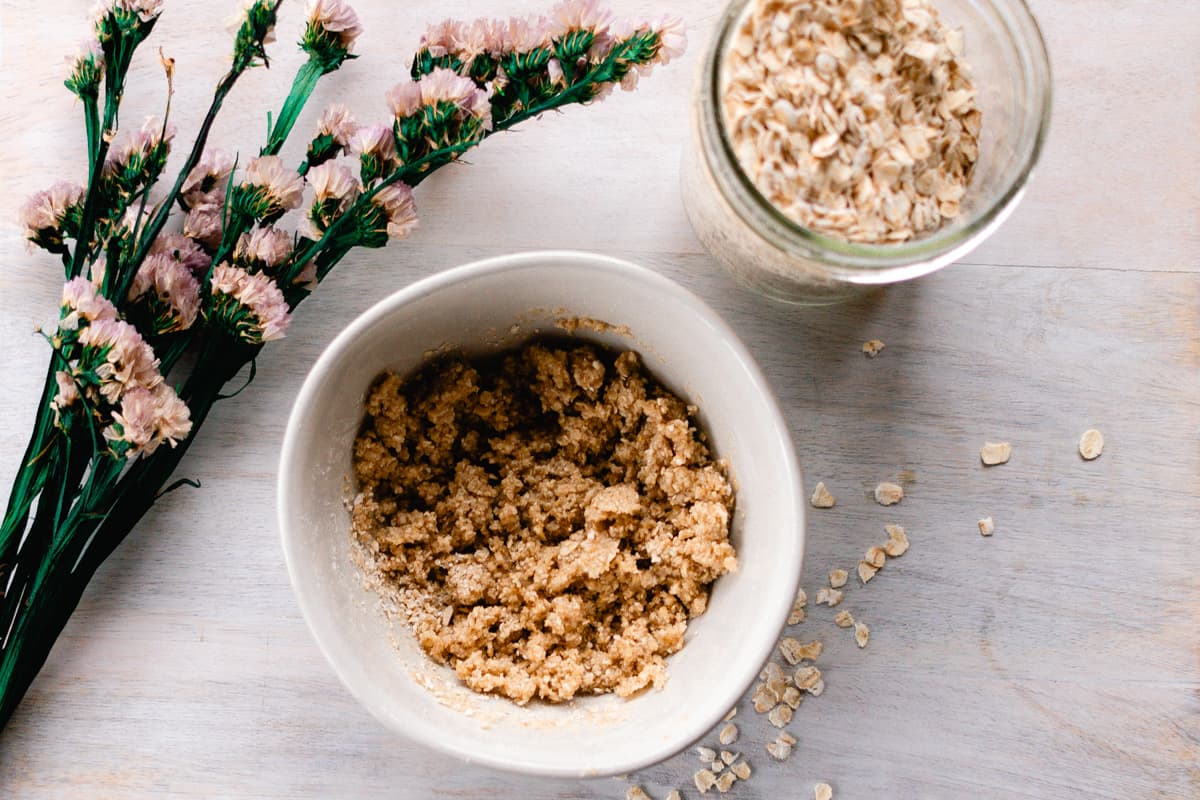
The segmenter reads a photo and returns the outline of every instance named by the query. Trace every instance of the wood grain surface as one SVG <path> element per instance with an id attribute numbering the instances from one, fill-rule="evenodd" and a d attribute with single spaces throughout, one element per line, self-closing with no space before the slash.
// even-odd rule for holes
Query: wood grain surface
<path id="1" fill-rule="evenodd" d="M 826 608 L 812 610 L 799 635 L 824 639 L 825 694 L 804 704 L 790 727 L 800 742 L 788 763 L 772 763 L 762 748 L 776 731 L 743 704 L 738 749 L 756 770 L 730 797 L 810 798 L 814 781 L 830 781 L 838 798 L 1198 798 L 1200 789 L 1200 104 L 1200 4 L 1186 0 L 1031 0 L 1049 43 L 1055 77 L 1054 121 L 1041 168 L 1022 206 L 997 235 L 960 265 L 848 306 L 814 311 L 774 306 L 738 288 L 701 249 L 684 217 L 678 194 L 678 166 L 694 68 L 722 4 L 708 0 L 613 1 L 620 12 L 679 12 L 690 24 L 691 50 L 683 62 L 595 108 L 575 108 L 486 143 L 465 166 L 445 170 L 420 188 L 421 229 L 404 244 L 352 256 L 301 310 L 288 338 L 270 347 L 253 388 L 218 409 L 181 468 L 204 488 L 170 494 L 101 570 L 21 708 L 0 737 L 0 795 L 17 798 L 623 798 L 625 783 L 530 780 L 460 764 L 383 730 L 340 686 L 306 631 L 287 582 L 274 520 L 274 477 L 285 415 L 306 371 L 334 334 L 376 300 L 427 274 L 480 257 L 545 246 L 597 250 L 649 265 L 707 298 L 743 337 L 780 395 L 809 484 L 822 479 L 839 499 L 834 510 L 812 512 L 804 584 L 812 592 L 835 565 L 850 569 L 891 520 L 908 529 L 913 548 L 865 587 L 850 588 L 843 606 L 871 625 L 871 644 L 860 651 Z M 52 258 L 25 252 L 14 218 L 25 195 L 83 169 L 81 114 L 60 84 L 65 53 L 83 36 L 87 2 L 0 3 L 0 176 L 0 332 L 6 368 L 0 386 L 0 485 L 8 486 L 26 438 L 47 353 L 33 327 L 52 321 L 62 277 Z M 538 10 L 533 0 L 355 0 L 367 28 L 358 59 L 322 86 L 298 130 L 309 130 L 323 101 L 341 99 L 366 118 L 386 114 L 382 91 L 402 75 L 422 25 L 447 15 L 470 17 Z M 185 138 L 193 129 L 227 55 L 230 0 L 172 1 L 154 37 L 177 61 L 176 123 Z M 301 4 L 288 0 L 271 70 L 255 72 L 229 101 L 214 141 L 247 150 L 265 135 L 267 108 L 280 100 L 295 67 Z M 150 47 L 138 59 L 125 121 L 159 111 L 165 90 Z M 695 758 L 684 755 L 635 776 L 657 798 L 678 785 L 688 798 Z M 878 480 L 905 481 L 905 502 L 884 510 L 867 497 Z M 977 455 L 985 439 L 1013 442 L 1011 463 L 984 470 Z M 1102 429 L 1108 444 L 1099 461 L 1083 462 L 1075 447 L 1088 427 Z M 864 359 L 859 345 L 876 336 L 888 344 L 877 360 Z M 993 516 L 996 535 L 982 539 L 975 520 Z"/>

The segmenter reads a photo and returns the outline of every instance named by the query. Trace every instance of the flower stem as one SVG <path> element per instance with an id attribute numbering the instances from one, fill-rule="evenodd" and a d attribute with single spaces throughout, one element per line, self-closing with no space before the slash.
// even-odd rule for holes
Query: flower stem
<path id="1" fill-rule="evenodd" d="M 260 151 L 260 155 L 277 155 L 289 136 L 299 116 L 322 76 L 327 73 L 322 65 L 310 58 L 298 70 L 291 89 L 276 119 L 266 144 Z"/>

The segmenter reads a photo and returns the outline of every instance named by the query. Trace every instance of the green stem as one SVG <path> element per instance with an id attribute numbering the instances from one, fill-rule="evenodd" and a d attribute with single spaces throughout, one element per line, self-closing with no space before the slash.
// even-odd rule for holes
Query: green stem
<path id="1" fill-rule="evenodd" d="M 326 70 L 317 61 L 310 59 L 303 64 L 297 72 L 291 89 L 276 119 L 265 146 L 260 151 L 260 155 L 277 155 L 289 136 L 299 116 Z"/>

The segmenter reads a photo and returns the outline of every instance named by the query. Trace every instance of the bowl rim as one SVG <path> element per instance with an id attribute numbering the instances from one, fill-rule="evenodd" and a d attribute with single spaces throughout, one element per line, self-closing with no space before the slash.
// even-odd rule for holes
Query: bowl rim
<path id="1" fill-rule="evenodd" d="M 311 637 L 343 686 L 368 712 L 386 727 L 413 742 L 470 763 L 521 774 L 563 778 L 586 778 L 622 775 L 660 763 L 702 739 L 743 696 L 773 651 L 799 588 L 807 540 L 803 480 L 789 428 L 771 386 L 739 337 L 706 302 L 677 282 L 649 268 L 607 255 L 575 250 L 535 250 L 484 258 L 427 276 L 376 302 L 337 334 L 310 369 L 294 401 L 286 422 L 276 484 L 276 516 L 289 582 Z M 726 342 L 745 371 L 751 387 L 766 402 L 769 426 L 780 434 L 785 482 L 795 489 L 777 501 L 791 504 L 786 516 L 795 520 L 795 559 L 787 594 L 780 592 L 772 605 L 768 596 L 754 611 L 759 620 L 775 623 L 762 628 L 774 634 L 755 643 L 738 642 L 740 648 L 752 647 L 760 657 L 744 663 L 753 664 L 705 695 L 722 702 L 712 704 L 715 710 L 662 744 L 648 744 L 640 756 L 586 768 L 521 760 L 471 749 L 446 736 L 417 736 L 409 718 L 403 723 L 375 708 L 349 679 L 331 644 L 313 623 L 318 601 L 299 585 L 295 526 L 290 523 L 297 472 L 289 467 L 299 446 L 300 429 L 318 390 L 334 363 L 367 331 L 403 307 L 463 281 L 548 263 L 557 262 L 637 281 L 649 289 L 667 293 L 673 301 L 682 303 Z"/>

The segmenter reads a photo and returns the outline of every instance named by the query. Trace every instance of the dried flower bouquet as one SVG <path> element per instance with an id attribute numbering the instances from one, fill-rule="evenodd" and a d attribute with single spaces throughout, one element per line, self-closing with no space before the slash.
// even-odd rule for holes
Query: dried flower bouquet
<path id="1" fill-rule="evenodd" d="M 344 106 L 326 108 L 297 168 L 278 156 L 319 79 L 351 59 L 361 20 L 344 0 L 309 0 L 300 46 L 307 56 L 256 155 L 237 157 L 206 148 L 207 136 L 223 102 L 244 72 L 266 63 L 281 0 L 250 0 L 231 23 L 234 39 L 230 69 L 217 84 L 210 107 L 176 178 L 164 193 L 157 189 L 176 136 L 166 119 L 124 131 L 117 117 L 132 56 L 150 34 L 162 10 L 162 0 L 102 0 L 94 12 L 93 35 L 73 58 L 65 86 L 82 101 L 89 169 L 85 186 L 61 181 L 30 199 L 21 212 L 28 242 L 61 257 L 66 279 L 57 329 L 45 333 L 51 357 L 32 435 L 13 485 L 0 534 L 0 724 L 8 722 L 96 570 L 158 498 L 187 480 L 167 483 L 226 385 L 256 359 L 265 343 L 286 335 L 293 311 L 353 247 L 378 248 L 410 234 L 417 222 L 412 188 L 489 136 L 567 104 L 593 102 L 682 53 L 685 42 L 678 19 L 643 22 L 615 19 L 592 0 L 564 0 L 545 17 L 438 24 L 425 33 L 407 78 L 386 93 L 392 118 L 360 127 Z M 288 213 L 301 219 L 295 233 L 280 226 Z M 162 62 L 170 88 L 175 64 L 164 56 Z"/>

